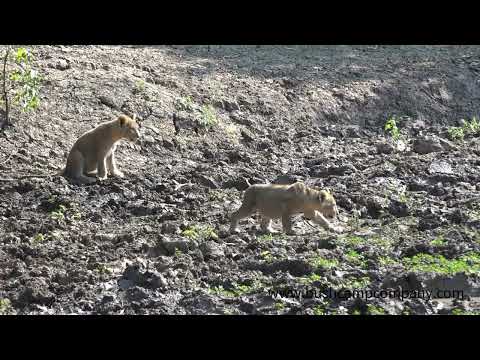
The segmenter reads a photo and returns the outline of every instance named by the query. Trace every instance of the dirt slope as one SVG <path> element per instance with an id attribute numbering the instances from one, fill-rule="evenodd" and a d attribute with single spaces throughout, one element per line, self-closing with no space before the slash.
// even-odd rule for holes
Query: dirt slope
<path id="1" fill-rule="evenodd" d="M 29 173 L 49 173 L 61 168 L 75 139 L 86 130 L 121 113 L 137 113 L 143 120 L 141 145 L 122 143 L 117 151 L 120 169 L 127 175 L 125 179 L 109 179 L 100 185 L 76 186 L 61 177 L 0 182 L 0 313 L 35 314 L 95 313 L 228 314 L 395 314 L 474 313 L 480 311 L 480 205 L 479 134 L 467 134 L 463 142 L 446 141 L 448 128 L 480 114 L 480 47 L 463 46 L 199 46 L 113 47 L 101 46 L 34 46 L 37 67 L 45 79 L 41 94 L 41 106 L 34 114 L 13 113 L 15 125 L 0 135 L 0 178 Z M 345 233 L 338 236 L 309 225 L 299 216 L 296 221 L 297 236 L 261 235 L 254 218 L 242 222 L 240 235 L 227 235 L 228 214 L 238 207 L 245 184 L 297 180 L 330 188 L 338 200 Z M 394 150 L 384 135 L 383 124 L 391 116 L 396 114 L 403 139 L 398 150 Z M 387 297 L 367 299 L 350 297 L 352 290 L 391 291 Z M 394 291 L 410 291 L 411 298 L 398 298 Z M 290 292 L 276 298 L 272 291 Z"/>

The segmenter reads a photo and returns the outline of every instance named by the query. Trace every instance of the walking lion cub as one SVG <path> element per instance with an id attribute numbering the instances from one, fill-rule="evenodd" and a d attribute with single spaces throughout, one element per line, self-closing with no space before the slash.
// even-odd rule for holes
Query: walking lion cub
<path id="1" fill-rule="evenodd" d="M 306 217 L 325 228 L 332 231 L 339 232 L 343 230 L 334 226 L 325 218 L 335 219 L 338 215 L 338 211 L 334 197 L 328 192 L 324 190 L 318 190 L 307 186 L 301 182 L 297 182 L 289 185 L 265 184 L 259 184 L 251 185 L 245 192 L 241 206 L 237 211 L 232 214 L 231 219 L 230 232 L 239 232 L 238 223 L 241 219 L 245 218 L 257 212 L 261 214 L 261 228 L 265 233 L 274 232 L 271 226 L 272 219 L 281 218 L 284 232 L 288 235 L 296 235 L 292 229 L 292 216 L 301 213 Z"/>

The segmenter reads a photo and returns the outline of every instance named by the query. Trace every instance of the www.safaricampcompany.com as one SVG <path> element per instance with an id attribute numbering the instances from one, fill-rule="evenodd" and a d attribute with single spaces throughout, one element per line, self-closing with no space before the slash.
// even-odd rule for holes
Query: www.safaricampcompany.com
<path id="1" fill-rule="evenodd" d="M 430 300 L 434 298 L 439 299 L 455 298 L 460 300 L 464 300 L 464 294 L 463 290 L 440 289 L 428 290 L 358 290 L 354 289 L 336 290 L 330 288 L 324 291 L 313 288 L 307 288 L 302 290 L 289 289 L 285 290 L 268 290 L 268 294 L 274 298 L 282 297 L 287 298 L 326 298 L 345 300 L 353 298 L 370 299 L 386 299 L 386 298 L 403 300 L 410 299 L 419 299 Z"/>

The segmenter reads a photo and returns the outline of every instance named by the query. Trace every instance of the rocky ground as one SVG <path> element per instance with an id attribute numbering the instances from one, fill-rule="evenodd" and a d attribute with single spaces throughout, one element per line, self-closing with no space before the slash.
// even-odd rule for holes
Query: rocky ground
<path id="1" fill-rule="evenodd" d="M 474 121 L 462 128 L 461 119 L 470 120 L 480 111 L 480 48 L 467 46 L 117 46 L 32 46 L 43 81 L 40 108 L 32 113 L 13 112 L 14 125 L 0 134 L 0 177 L 55 172 L 63 166 L 70 147 L 81 133 L 122 113 L 139 115 L 142 120 L 142 143 L 122 143 L 117 151 L 119 165 L 126 177 L 86 186 L 77 186 L 60 177 L 0 181 L 0 314 L 475 314 L 480 312 L 480 130 Z M 297 180 L 331 189 L 339 205 L 343 234 L 330 233 L 298 216 L 296 223 L 297 236 L 261 235 L 255 217 L 242 221 L 240 235 L 227 234 L 229 214 L 238 207 L 247 183 L 290 182 Z M 394 139 L 384 131 L 385 121 L 395 115 L 400 136 Z"/>

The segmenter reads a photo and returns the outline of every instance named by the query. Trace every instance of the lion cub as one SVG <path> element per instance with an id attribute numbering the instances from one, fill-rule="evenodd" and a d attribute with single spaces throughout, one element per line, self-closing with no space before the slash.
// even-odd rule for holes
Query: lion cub
<path id="1" fill-rule="evenodd" d="M 124 177 L 124 175 L 117 167 L 115 160 L 115 152 L 118 142 L 122 139 L 126 139 L 132 142 L 136 141 L 140 138 L 139 129 L 135 114 L 133 119 L 124 115 L 120 115 L 117 119 L 103 123 L 83 134 L 74 144 L 69 154 L 63 175 L 69 177 L 82 183 L 91 183 L 96 182 L 95 178 L 87 176 L 85 174 L 96 174 L 101 181 L 107 178 L 107 169 L 112 176 Z"/>
<path id="2" fill-rule="evenodd" d="M 300 182 L 288 185 L 264 184 L 256 184 L 249 187 L 245 192 L 242 205 L 237 211 L 232 214 L 231 221 L 230 232 L 239 232 L 238 223 L 241 219 L 248 217 L 258 211 L 261 215 L 261 227 L 264 232 L 273 232 L 271 225 L 271 220 L 277 218 L 281 218 L 284 232 L 289 235 L 294 235 L 292 228 L 292 215 L 302 213 L 308 218 L 319 224 L 325 228 L 337 232 L 341 232 L 342 230 L 333 226 L 324 216 L 334 219 L 338 215 L 338 211 L 334 197 L 325 190 L 318 190 L 311 188 Z"/>

